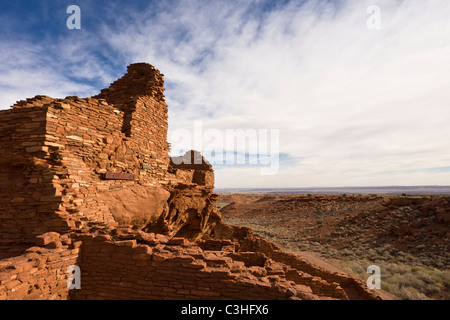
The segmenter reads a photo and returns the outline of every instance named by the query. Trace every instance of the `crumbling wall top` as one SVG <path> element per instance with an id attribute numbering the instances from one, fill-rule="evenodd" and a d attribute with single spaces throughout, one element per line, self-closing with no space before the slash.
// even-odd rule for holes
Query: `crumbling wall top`
<path id="1" fill-rule="evenodd" d="M 101 90 L 100 94 L 94 97 L 95 98 L 105 99 L 108 103 L 117 104 L 123 104 L 142 96 L 149 96 L 154 98 L 158 101 L 164 101 L 164 75 L 152 65 L 147 63 L 137 63 L 127 66 L 127 73 L 121 78 L 112 83 L 109 88 Z"/>

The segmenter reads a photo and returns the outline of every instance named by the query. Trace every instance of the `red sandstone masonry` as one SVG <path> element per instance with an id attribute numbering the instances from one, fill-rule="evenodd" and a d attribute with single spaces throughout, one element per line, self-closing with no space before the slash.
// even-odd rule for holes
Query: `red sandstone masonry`
<path id="1" fill-rule="evenodd" d="M 315 299 L 308 287 L 296 285 L 293 281 L 283 280 L 282 276 L 273 276 L 263 268 L 247 268 L 243 262 L 236 261 L 222 252 L 204 251 L 197 244 L 188 242 L 183 238 L 176 238 L 166 242 L 152 241 L 151 245 L 137 244 L 136 240 L 120 241 L 108 240 L 108 237 L 82 236 L 83 244 L 79 263 L 83 272 L 83 286 L 82 290 L 71 291 L 71 299 L 224 299 L 285 299 L 290 298 Z"/>
<path id="2" fill-rule="evenodd" d="M 26 254 L 21 257 L 3 260 L 0 266 L 0 298 L 5 299 L 238 299 L 347 299 L 348 295 L 339 283 L 331 283 L 323 279 L 330 274 L 311 264 L 304 263 L 300 269 L 270 258 L 271 251 L 265 252 L 242 251 L 242 243 L 231 240 L 208 240 L 197 243 L 188 241 L 184 238 L 169 238 L 164 236 L 139 232 L 130 232 L 113 236 L 106 234 L 92 234 L 63 236 L 53 233 L 46 234 L 38 238 L 38 243 L 47 248 L 35 247 L 28 249 Z M 81 290 L 67 290 L 67 272 L 68 265 L 78 265 L 81 269 Z M 378 298 L 365 288 L 360 287 L 365 299 Z M 303 270 L 307 266 L 321 275 L 313 276 Z M 254 236 L 254 240 L 264 240 Z M 292 260 L 299 260 L 292 255 Z M 214 246 L 217 250 L 210 250 Z"/>
<path id="3" fill-rule="evenodd" d="M 318 266 L 295 254 L 284 252 L 274 243 L 252 233 L 250 228 L 230 226 L 223 224 L 218 224 L 215 229 L 215 237 L 219 239 L 234 239 L 239 242 L 241 251 L 256 252 L 260 253 L 280 263 L 287 265 L 289 270 L 288 279 L 310 286 L 315 294 L 328 296 L 343 299 L 357 299 L 378 300 L 383 299 L 373 290 L 368 290 L 366 283 L 362 280 L 345 274 L 334 272 L 330 272 Z M 312 278 L 304 277 L 300 279 L 298 274 L 299 270 L 304 275 L 310 275 Z M 346 288 L 346 294 L 342 295 L 336 288 Z"/>
<path id="4" fill-rule="evenodd" d="M 70 238 L 61 239 L 57 233 L 57 240 L 47 244 L 47 248 L 35 246 L 26 250 L 25 254 L 19 257 L 6 259 L 0 261 L 0 300 L 43 300 L 54 300 L 67 299 L 69 291 L 67 287 L 67 282 L 69 275 L 66 269 L 71 265 L 75 265 L 78 257 L 80 243 L 71 243 Z"/>
<path id="5" fill-rule="evenodd" d="M 36 236 L 48 231 L 67 232 L 71 230 L 85 230 L 89 223 L 114 225 L 125 221 L 129 224 L 142 223 L 161 223 L 157 218 L 163 213 L 163 208 L 153 204 L 168 201 L 169 195 L 180 182 L 194 186 L 208 183 L 201 176 L 212 175 L 212 167 L 207 174 L 203 168 L 199 175 L 195 169 L 185 174 L 183 168 L 172 168 L 169 173 L 169 146 L 167 142 L 167 108 L 162 93 L 163 77 L 149 64 L 137 64 L 129 67 L 129 73 L 96 98 L 68 97 L 64 100 L 41 96 L 19 102 L 10 110 L 0 112 L 0 134 L 0 160 L 2 164 L 0 171 L 0 204 L 3 209 L 0 213 L 0 228 L 5 231 L 0 235 L 1 257 L 11 256 L 33 243 Z M 128 217 L 122 219 L 121 212 L 131 199 L 137 205 L 135 212 L 154 206 L 153 212 L 147 213 L 148 219 Z M 135 174 L 135 181 L 104 180 L 106 172 Z M 202 214 L 210 216 L 211 208 L 205 212 L 199 207 L 200 222 L 196 226 L 206 225 Z M 209 188 L 204 196 L 213 198 L 213 184 L 209 178 Z M 183 225 L 172 231 L 177 232 Z M 178 212 L 181 208 L 172 208 Z M 150 197 L 153 201 L 145 202 Z"/>
<path id="6" fill-rule="evenodd" d="M 29 107 L 25 109 L 17 109 L 1 111 L 0 132 L 0 225 L 1 231 L 0 236 L 0 258 L 9 255 L 8 250 L 12 255 L 15 249 L 20 252 L 22 243 L 26 245 L 34 243 L 34 236 L 47 231 L 46 224 L 57 217 L 58 206 L 45 201 L 55 192 L 51 183 L 53 175 L 47 162 L 43 157 L 47 154 L 48 148 L 44 143 L 46 136 L 46 110 L 39 107 Z M 45 198 L 41 202 L 41 196 Z"/>
<path id="7" fill-rule="evenodd" d="M 0 299 L 304 299 L 378 298 L 358 280 L 341 274 L 332 274 L 293 255 L 283 252 L 273 244 L 252 234 L 248 229 L 225 226 L 215 205 L 218 195 L 214 194 L 214 175 L 212 167 L 199 153 L 191 151 L 181 157 L 199 160 L 180 164 L 169 157 L 167 106 L 164 100 L 164 78 L 160 72 L 149 64 L 135 64 L 128 67 L 128 72 L 97 96 L 90 98 L 69 97 L 62 99 L 39 96 L 18 102 L 12 109 L 0 112 Z M 67 268 L 74 264 L 81 268 L 81 290 L 67 290 Z M 106 178 L 106 173 L 125 174 L 128 180 Z M 352 285 L 359 293 L 349 290 Z"/>

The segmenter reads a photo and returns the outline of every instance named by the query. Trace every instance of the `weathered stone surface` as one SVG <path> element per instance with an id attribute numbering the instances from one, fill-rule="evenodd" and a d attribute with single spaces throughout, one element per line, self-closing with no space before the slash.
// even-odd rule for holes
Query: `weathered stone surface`
<path id="1" fill-rule="evenodd" d="M 115 221 L 123 225 L 133 225 L 140 228 L 152 222 L 156 222 L 163 213 L 170 195 L 170 192 L 161 187 L 150 188 L 138 185 L 134 185 L 124 189 L 108 191 L 104 193 L 104 198 L 110 210 Z"/>
<path id="2" fill-rule="evenodd" d="M 45 246 L 60 239 L 60 234 L 55 232 L 48 232 L 46 233 L 41 235 L 37 237 L 36 238 L 36 245 L 39 246 Z"/>
<path id="3" fill-rule="evenodd" d="M 184 185 L 178 185 L 170 192 L 170 197 L 167 202 L 168 204 L 157 220 L 148 224 L 144 229 L 149 232 L 164 234 L 171 236 L 183 237 L 191 239 L 198 239 L 210 233 L 218 221 L 220 221 L 220 214 L 211 198 L 214 194 L 209 190 L 201 189 L 195 185 L 190 186 Z"/>
<path id="4" fill-rule="evenodd" d="M 361 298 L 374 299 L 378 297 L 358 281 L 348 276 L 331 274 L 293 255 L 284 253 L 278 247 L 244 229 L 224 225 L 215 204 L 217 196 L 214 192 L 214 171 L 199 153 L 192 151 L 171 161 L 167 139 L 168 114 L 164 96 L 164 76 L 150 64 L 141 63 L 128 66 L 128 73 L 92 98 L 67 97 L 62 99 L 40 96 L 18 102 L 11 110 L 0 111 L 0 249 L 0 299 L 288 299 L 349 298 L 340 283 L 350 283 L 361 291 Z M 67 268 L 74 265 L 81 267 L 82 289 L 69 291 L 67 287 Z M 116 177 L 133 174 L 134 180 L 105 179 L 105 173 L 114 173 Z"/>
<path id="5" fill-rule="evenodd" d="M 204 222 L 207 217 L 217 215 L 217 210 L 201 198 L 213 200 L 213 171 L 210 165 L 198 164 L 188 168 L 170 166 L 169 147 L 167 140 L 167 105 L 164 101 L 163 75 L 151 65 L 143 63 L 129 66 L 127 74 L 94 98 L 67 97 L 63 100 L 42 96 L 19 102 L 10 110 L 0 111 L 0 163 L 0 195 L 15 195 L 8 198 L 0 197 L 0 205 L 7 209 L 3 216 L 29 217 L 34 222 L 22 224 L 25 220 L 0 218 L 0 226 L 21 230 L 13 242 L 34 244 L 35 235 L 50 231 L 63 233 L 69 230 L 85 229 L 90 223 L 110 225 L 132 225 L 137 229 L 159 222 L 160 232 L 173 235 L 186 225 L 193 226 L 197 218 Z M 208 190 L 203 188 L 196 201 L 177 195 L 175 210 L 167 201 L 179 185 L 190 183 L 193 194 L 196 186 L 208 186 Z M 203 224 L 194 235 L 190 230 L 191 237 L 201 237 L 211 229 Z M 177 218 L 164 222 L 160 217 L 172 214 L 177 209 Z M 132 180 L 107 178 L 108 175 L 118 177 L 133 176 Z M 191 210 L 183 201 L 191 203 Z M 65 216 L 56 212 L 67 212 Z M 36 210 L 43 214 L 35 214 Z"/>

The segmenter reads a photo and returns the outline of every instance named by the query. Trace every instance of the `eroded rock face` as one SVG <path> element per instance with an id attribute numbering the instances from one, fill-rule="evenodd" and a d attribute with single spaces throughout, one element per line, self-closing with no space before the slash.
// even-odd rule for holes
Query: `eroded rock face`
<path id="1" fill-rule="evenodd" d="M 115 221 L 119 223 L 119 225 L 131 225 L 138 229 L 140 229 L 147 225 L 156 223 L 164 213 L 167 207 L 167 202 L 170 196 L 170 192 L 161 187 L 148 188 L 143 186 L 137 185 L 124 189 L 110 191 L 104 196 L 105 202 L 109 208 Z"/>
<path id="2" fill-rule="evenodd" d="M 144 231 L 165 234 L 171 236 L 183 237 L 195 240 L 209 234 L 214 227 L 216 223 L 220 221 L 220 213 L 216 207 L 217 195 L 213 193 L 209 188 L 203 188 L 193 185 L 184 185 L 180 184 L 174 188 L 171 192 L 164 211 L 155 223 L 149 223 L 144 229 Z"/>

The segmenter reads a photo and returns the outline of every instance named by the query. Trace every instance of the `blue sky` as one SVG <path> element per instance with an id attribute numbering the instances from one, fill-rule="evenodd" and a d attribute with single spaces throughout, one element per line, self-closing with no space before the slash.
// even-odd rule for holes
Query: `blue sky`
<path id="1" fill-rule="evenodd" d="M 289 187 L 419 185 L 448 185 L 450 157 L 450 76 L 450 2 L 446 0 L 402 0 L 276 1 L 80 1 L 26 1 L 0 2 L 0 109 L 6 109 L 18 100 L 43 94 L 58 98 L 73 95 L 85 97 L 94 95 L 124 73 L 129 63 L 148 62 L 159 68 L 166 78 L 166 99 L 169 105 L 169 138 L 175 154 L 199 144 L 191 139 L 176 139 L 181 130 L 192 137 L 196 121 L 201 120 L 204 131 L 213 131 L 225 137 L 227 130 L 279 130 L 278 153 L 278 170 L 272 175 L 263 175 L 257 165 L 216 165 L 216 187 Z M 78 5 L 81 10 L 81 30 L 67 30 L 68 5 Z M 368 7 L 375 4 L 380 8 L 380 29 L 371 30 L 367 27 Z M 246 150 L 224 147 L 224 152 L 244 155 Z"/>

